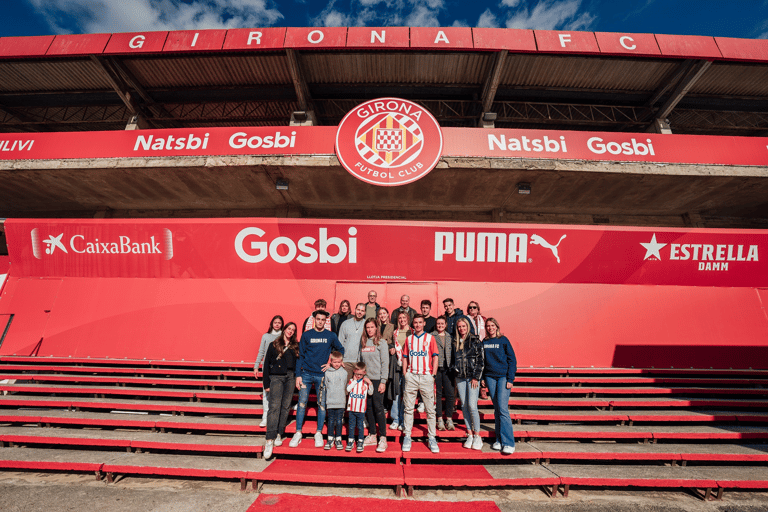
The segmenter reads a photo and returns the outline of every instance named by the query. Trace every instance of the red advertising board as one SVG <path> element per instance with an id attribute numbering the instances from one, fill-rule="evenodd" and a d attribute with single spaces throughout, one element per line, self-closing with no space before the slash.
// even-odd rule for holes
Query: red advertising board
<path id="1" fill-rule="evenodd" d="M 511 224 L 423 223 L 332 220 L 253 219 L 177 220 L 8 220 L 5 224 L 14 277 L 196 278 L 303 279 L 374 281 L 469 281 L 511 283 L 584 283 L 726 287 L 768 287 L 768 266 L 764 257 L 768 246 L 768 230 L 695 230 Z M 382 245 L 381 240 L 400 240 L 399 246 Z M 408 258 L 400 257 L 400 246 L 408 248 Z"/>
<path id="2" fill-rule="evenodd" d="M 464 128 L 442 128 L 443 142 L 442 157 L 520 158 L 665 163 L 768 166 L 768 137 L 746 137 L 632 133 Z M 239 127 L 97 132 L 11 133 L 0 135 L 0 160 L 19 160 L 140 157 L 252 155 L 330 155 L 335 153 L 336 127 L 285 127 Z"/>

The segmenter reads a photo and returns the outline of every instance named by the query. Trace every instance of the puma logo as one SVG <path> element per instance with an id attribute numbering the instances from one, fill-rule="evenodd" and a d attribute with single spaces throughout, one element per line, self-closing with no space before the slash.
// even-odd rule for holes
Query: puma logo
<path id="1" fill-rule="evenodd" d="M 553 254 L 556 258 L 558 263 L 560 263 L 560 259 L 558 253 L 558 248 L 563 239 L 568 235 L 563 234 L 557 244 L 553 245 L 549 243 L 540 236 L 535 234 L 531 235 L 531 236 L 530 244 L 539 245 L 548 249 L 552 251 Z"/>

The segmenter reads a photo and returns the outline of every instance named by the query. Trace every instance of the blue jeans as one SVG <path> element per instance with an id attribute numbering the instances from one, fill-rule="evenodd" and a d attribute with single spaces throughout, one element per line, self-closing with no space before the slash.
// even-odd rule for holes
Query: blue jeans
<path id="1" fill-rule="evenodd" d="M 404 421 L 404 410 L 403 391 L 404 379 L 401 373 L 398 377 L 399 383 L 399 387 L 398 392 L 393 401 L 390 413 L 391 418 L 392 422 L 396 422 L 402 425 Z"/>
<path id="2" fill-rule="evenodd" d="M 357 441 L 362 441 L 364 437 L 364 419 L 365 413 L 358 412 L 354 412 L 350 411 L 349 415 L 348 436 L 347 434 L 348 439 L 353 439 L 353 438 Z M 355 430 L 357 430 L 357 434 L 355 436 Z"/>
<path id="3" fill-rule="evenodd" d="M 478 409 L 478 405 L 479 391 L 480 387 L 474 388 L 471 385 L 472 379 L 467 379 L 457 378 L 457 388 L 461 400 L 464 422 L 468 431 L 473 431 L 478 432 L 480 429 L 480 419 Z"/>
<path id="4" fill-rule="evenodd" d="M 340 438 L 342 437 L 342 433 L 343 419 L 345 409 L 341 408 L 335 409 L 327 409 L 328 429 L 327 434 L 329 438 L 333 437 Z"/>
<path id="5" fill-rule="evenodd" d="M 511 389 L 507 389 L 507 381 L 506 377 L 495 378 L 486 376 L 485 379 L 494 408 L 496 440 L 503 446 L 515 446 L 513 427 L 509 412 L 509 401 Z"/>
<path id="6" fill-rule="evenodd" d="M 303 372 L 300 376 L 302 380 L 302 387 L 299 391 L 298 407 L 296 425 L 296 431 L 301 433 L 303 425 L 310 392 L 313 384 L 317 393 L 318 407 L 317 432 L 322 432 L 325 422 L 326 411 L 325 410 L 325 398 L 321 391 L 321 385 L 323 374 L 316 375 L 311 373 Z"/>

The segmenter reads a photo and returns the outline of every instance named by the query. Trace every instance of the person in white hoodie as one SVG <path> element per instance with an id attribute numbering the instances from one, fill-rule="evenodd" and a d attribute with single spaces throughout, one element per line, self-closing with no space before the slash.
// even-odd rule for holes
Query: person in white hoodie
<path id="1" fill-rule="evenodd" d="M 283 317 L 279 315 L 275 315 L 271 320 L 269 330 L 262 336 L 260 346 L 257 357 L 254 364 L 254 375 L 258 379 L 259 368 L 265 357 L 269 345 L 281 334 L 284 323 Z M 269 408 L 268 392 L 264 390 L 262 399 L 263 405 L 263 412 L 262 419 L 259 425 L 261 427 L 267 427 L 267 416 Z"/>

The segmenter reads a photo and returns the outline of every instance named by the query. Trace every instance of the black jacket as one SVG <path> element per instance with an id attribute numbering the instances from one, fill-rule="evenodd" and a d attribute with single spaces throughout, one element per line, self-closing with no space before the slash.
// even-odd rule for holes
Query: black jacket
<path id="1" fill-rule="evenodd" d="M 342 323 L 347 320 L 353 316 L 352 314 L 342 315 L 336 313 L 331 316 L 331 331 L 338 335 Z"/>
<path id="2" fill-rule="evenodd" d="M 295 373 L 296 361 L 297 357 L 293 350 L 285 350 L 282 356 L 278 360 L 278 355 L 273 343 L 270 343 L 265 358 L 263 368 L 263 385 L 264 389 L 270 389 L 270 379 L 272 375 L 285 375 L 290 371 Z"/>
<path id="3" fill-rule="evenodd" d="M 482 380 L 484 366 L 484 352 L 483 345 L 479 338 L 473 334 L 469 334 L 461 351 L 454 346 L 453 357 L 453 363 L 451 366 L 457 378 Z"/>
<path id="4" fill-rule="evenodd" d="M 391 313 L 390 322 L 391 323 L 396 326 L 398 325 L 397 319 L 401 311 L 406 312 L 409 317 L 409 326 L 412 326 L 413 318 L 417 313 L 413 308 L 409 307 L 405 310 L 400 307 L 398 307 Z"/>
<path id="5" fill-rule="evenodd" d="M 446 331 L 452 336 L 454 336 L 456 331 L 455 330 L 456 323 L 460 318 L 464 317 L 468 321 L 471 334 L 475 334 L 476 335 L 472 321 L 464 313 L 460 308 L 455 308 L 453 315 L 446 317 Z"/>

